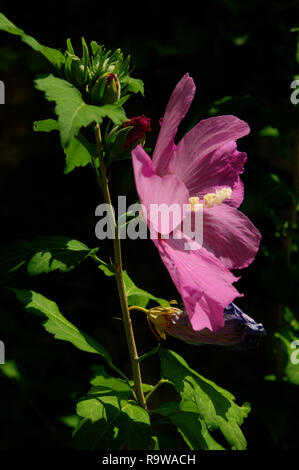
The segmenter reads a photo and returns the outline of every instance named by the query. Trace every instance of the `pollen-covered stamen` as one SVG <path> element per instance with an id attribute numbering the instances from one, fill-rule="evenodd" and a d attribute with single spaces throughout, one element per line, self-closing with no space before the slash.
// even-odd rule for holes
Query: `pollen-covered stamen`
<path id="1" fill-rule="evenodd" d="M 204 196 L 204 207 L 211 208 L 216 204 L 220 205 L 225 199 L 229 199 L 230 198 L 232 193 L 232 189 L 228 187 L 225 187 L 218 190 L 217 189 L 215 193 L 209 193 Z"/>
<path id="2" fill-rule="evenodd" d="M 190 197 L 188 201 L 189 202 L 191 211 L 194 212 L 198 210 L 199 208 L 199 197 Z"/>

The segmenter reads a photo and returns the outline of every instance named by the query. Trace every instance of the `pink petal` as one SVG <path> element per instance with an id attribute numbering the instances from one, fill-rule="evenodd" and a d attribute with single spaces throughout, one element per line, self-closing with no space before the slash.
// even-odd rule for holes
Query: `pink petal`
<path id="1" fill-rule="evenodd" d="M 177 176 L 173 175 L 168 175 L 161 177 L 157 175 L 150 157 L 139 144 L 132 152 L 135 182 L 140 201 L 145 207 L 147 214 L 147 221 L 150 228 L 159 233 L 166 235 L 174 230 L 174 228 L 182 221 L 183 215 L 183 205 L 188 203 L 188 198 L 189 194 L 183 182 L 179 180 Z M 165 209 L 164 216 L 160 215 L 158 211 L 153 211 L 154 205 L 160 205 L 165 203 Z M 172 205 L 176 209 L 173 213 L 170 209 Z"/>
<path id="2" fill-rule="evenodd" d="M 184 249 L 188 239 L 182 235 L 182 239 L 157 240 L 153 240 L 168 271 L 181 296 L 191 323 L 194 330 L 200 330 L 204 328 L 214 331 L 223 326 L 224 322 L 223 313 L 226 306 L 236 297 L 240 295 L 232 284 L 238 279 L 227 269 L 223 265 L 215 256 L 204 248 L 199 247 L 197 251 L 188 251 Z"/>
<path id="3" fill-rule="evenodd" d="M 197 196 L 202 197 L 208 193 L 213 193 L 218 189 L 225 187 L 231 187 L 233 190 L 230 200 L 225 201 L 235 207 L 239 206 L 243 199 L 243 185 L 239 178 L 239 174 L 243 172 L 243 167 L 247 157 L 245 152 L 239 152 L 236 148 L 236 142 L 229 142 L 229 143 L 210 153 L 203 156 L 199 159 L 197 167 L 194 167 L 191 173 L 186 173 L 182 179 L 189 191 L 190 196 Z"/>
<path id="4" fill-rule="evenodd" d="M 254 259 L 259 247 L 261 235 L 249 219 L 244 214 L 232 207 L 225 204 L 221 204 L 213 207 L 204 209 L 203 216 L 203 246 L 209 250 L 229 269 L 239 269 L 247 267 Z"/>
<path id="5" fill-rule="evenodd" d="M 165 170 L 175 147 L 174 142 L 174 138 L 177 132 L 178 127 L 187 112 L 194 97 L 195 91 L 195 85 L 193 79 L 186 73 L 176 86 L 170 98 L 166 108 L 156 145 L 153 154 L 153 162 L 158 174 L 162 175 L 165 174 Z"/>
<path id="6" fill-rule="evenodd" d="M 238 208 L 241 204 L 243 202 L 244 196 L 244 187 L 243 183 L 240 178 L 239 176 L 232 187 L 232 193 L 230 198 L 223 201 L 223 203 L 228 205 L 232 207 Z"/>
<path id="7" fill-rule="evenodd" d="M 199 122 L 179 143 L 169 164 L 168 172 L 177 175 L 180 179 L 184 181 L 192 196 L 201 191 L 202 185 L 215 185 L 220 177 L 222 185 L 224 180 L 235 181 L 238 174 L 243 171 L 243 165 L 246 159 L 246 155 L 237 151 L 235 141 L 239 138 L 248 134 L 250 130 L 248 124 L 232 115 L 227 115 L 210 118 Z M 205 183 L 207 177 L 209 183 Z"/>

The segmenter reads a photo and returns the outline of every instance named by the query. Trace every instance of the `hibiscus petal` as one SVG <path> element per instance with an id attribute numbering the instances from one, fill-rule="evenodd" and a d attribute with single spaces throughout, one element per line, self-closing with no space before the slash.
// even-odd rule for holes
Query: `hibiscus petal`
<path id="1" fill-rule="evenodd" d="M 247 217 L 247 216 L 234 208 L 222 203 L 213 207 L 204 209 L 203 214 L 203 246 L 212 252 L 229 269 L 240 269 L 246 267 L 254 260 L 260 244 L 261 234 Z"/>
<path id="2" fill-rule="evenodd" d="M 177 132 L 178 127 L 187 112 L 194 97 L 195 91 L 195 85 L 193 79 L 186 73 L 176 86 L 168 102 L 161 126 L 158 139 L 153 154 L 153 162 L 158 174 L 163 175 L 167 166 L 168 162 L 172 155 L 175 147 L 174 142 L 174 138 Z"/>
<path id="3" fill-rule="evenodd" d="M 169 164 L 169 172 L 176 175 L 185 182 L 186 186 L 198 191 L 201 187 L 200 183 L 196 184 L 196 179 L 203 181 L 206 176 L 213 182 L 222 175 L 231 178 L 233 174 L 236 180 L 236 174 L 242 172 L 246 155 L 236 151 L 236 146 L 235 141 L 239 138 L 247 135 L 250 131 L 248 124 L 234 116 L 228 115 L 210 118 L 201 121 L 190 131 L 189 131 L 179 143 Z M 224 164 L 224 170 L 220 170 Z"/>
<path id="4" fill-rule="evenodd" d="M 180 239 L 158 240 L 153 240 L 168 271 L 181 296 L 191 323 L 194 330 L 200 330 L 204 328 L 214 331 L 222 327 L 224 323 L 223 313 L 225 307 L 237 297 L 241 296 L 232 284 L 238 279 L 211 253 L 204 248 L 199 247 L 197 251 L 191 251 L 185 250 L 185 244 L 188 243 L 188 239 L 180 233 Z"/>
<path id="5" fill-rule="evenodd" d="M 230 198 L 223 201 L 223 203 L 228 205 L 232 207 L 238 208 L 241 204 L 243 202 L 244 196 L 244 187 L 243 183 L 240 178 L 239 176 L 237 180 L 233 185 L 232 188 L 232 193 Z"/>
<path id="6" fill-rule="evenodd" d="M 191 196 L 197 196 L 202 197 L 208 193 L 215 193 L 216 190 L 225 187 L 231 187 L 233 190 L 229 204 L 238 207 L 242 201 L 243 192 L 242 189 L 242 184 L 239 179 L 239 174 L 243 173 L 243 168 L 247 158 L 246 153 L 237 151 L 236 142 L 229 142 L 229 143 L 212 152 L 201 157 L 197 166 L 192 169 L 192 172 L 188 172 L 184 174 L 182 180 L 185 184 Z"/>
<path id="7" fill-rule="evenodd" d="M 147 221 L 151 229 L 163 235 L 166 235 L 174 230 L 174 228 L 183 220 L 183 205 L 188 203 L 189 194 L 183 182 L 178 179 L 176 175 L 168 175 L 161 177 L 157 175 L 150 157 L 144 150 L 140 144 L 132 152 L 133 164 L 136 187 L 140 200 L 146 211 Z"/>

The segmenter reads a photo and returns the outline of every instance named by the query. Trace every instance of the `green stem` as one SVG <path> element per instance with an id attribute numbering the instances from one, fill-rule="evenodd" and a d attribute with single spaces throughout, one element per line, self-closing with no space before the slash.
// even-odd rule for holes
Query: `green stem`
<path id="1" fill-rule="evenodd" d="M 153 388 L 151 391 L 150 390 L 146 396 L 146 402 L 148 402 L 152 395 L 159 387 L 165 383 L 172 383 L 169 380 L 165 379 L 160 379 L 157 383 Z"/>
<path id="2" fill-rule="evenodd" d="M 121 248 L 118 232 L 118 227 L 115 218 L 111 200 L 103 154 L 102 147 L 102 143 L 100 125 L 98 124 L 95 129 L 95 137 L 99 156 L 100 168 L 100 182 L 99 177 L 97 173 L 97 180 L 102 190 L 105 202 L 110 208 L 110 215 L 109 219 L 113 222 L 115 236 L 113 240 L 114 250 L 114 270 L 119 296 L 125 332 L 130 355 L 131 365 L 134 384 L 134 390 L 139 405 L 146 409 L 147 407 L 142 387 L 142 381 L 140 367 L 138 361 L 138 356 L 131 318 L 127 302 L 127 297 L 124 283 L 123 274 Z"/>
<path id="3" fill-rule="evenodd" d="M 141 356 L 140 355 L 137 361 L 140 362 L 145 359 L 152 356 L 153 355 L 159 352 L 160 346 L 160 344 L 158 344 L 155 348 L 147 353 L 146 353 Z"/>

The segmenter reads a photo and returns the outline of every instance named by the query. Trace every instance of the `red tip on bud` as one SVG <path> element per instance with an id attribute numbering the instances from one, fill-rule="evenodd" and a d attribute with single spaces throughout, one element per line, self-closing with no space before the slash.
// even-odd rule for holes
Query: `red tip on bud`
<path id="1" fill-rule="evenodd" d="M 117 77 L 114 73 L 111 73 L 107 76 L 106 83 L 108 87 L 112 81 L 113 79 L 114 81 L 117 89 L 119 86 L 119 85 Z"/>
<path id="2" fill-rule="evenodd" d="M 141 116 L 134 117 L 129 120 L 124 122 L 121 127 L 124 127 L 133 126 L 133 129 L 131 129 L 127 136 L 126 140 L 124 148 L 125 147 L 126 148 L 130 147 L 143 139 L 146 133 L 151 131 L 150 124 L 150 118 L 148 118 L 144 115 L 139 115 Z"/>

